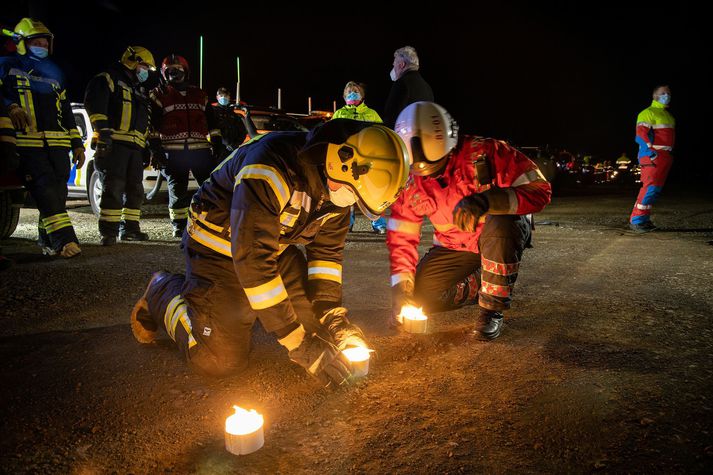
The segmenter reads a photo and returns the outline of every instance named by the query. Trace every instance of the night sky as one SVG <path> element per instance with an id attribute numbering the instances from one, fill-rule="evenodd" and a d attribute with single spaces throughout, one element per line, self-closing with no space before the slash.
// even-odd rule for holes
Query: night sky
<path id="1" fill-rule="evenodd" d="M 312 96 L 313 109 L 332 110 L 332 100 L 342 107 L 342 88 L 349 79 L 367 83 L 367 104 L 381 113 L 391 85 L 389 77 L 394 49 L 409 44 L 419 51 L 422 75 L 432 85 L 436 99 L 453 114 L 464 132 L 506 139 L 517 145 L 562 147 L 594 156 L 596 160 L 615 159 L 623 151 L 635 157 L 634 128 L 637 113 L 650 104 L 652 87 L 663 82 L 672 86 L 672 111 L 677 120 L 677 141 L 674 179 L 711 178 L 705 123 L 695 118 L 710 108 L 711 54 L 703 52 L 705 16 L 688 2 L 571 2 L 494 2 L 497 6 L 475 2 L 465 8 L 447 7 L 454 2 L 442 2 L 431 10 L 412 8 L 406 1 L 392 4 L 405 12 L 399 15 L 383 11 L 387 3 L 349 3 L 344 10 L 325 11 L 300 1 L 300 7 L 254 2 L 255 6 L 217 7 L 218 2 L 110 2 L 3 2 L 0 23 L 13 25 L 23 16 L 34 14 L 55 33 L 55 59 L 67 73 L 70 99 L 80 102 L 88 79 L 119 57 L 128 43 L 149 47 L 158 62 L 171 51 L 186 57 L 194 70 L 193 81 L 198 84 L 198 35 L 204 35 L 205 49 L 204 87 L 212 97 L 221 84 L 235 90 L 237 55 L 241 64 L 241 98 L 252 105 L 275 105 L 278 87 L 282 89 L 283 109 L 292 112 L 307 112 L 307 96 Z"/>

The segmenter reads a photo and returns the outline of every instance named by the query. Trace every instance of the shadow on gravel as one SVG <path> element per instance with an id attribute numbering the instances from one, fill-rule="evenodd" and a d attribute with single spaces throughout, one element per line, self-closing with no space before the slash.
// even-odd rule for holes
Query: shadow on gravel
<path id="1" fill-rule="evenodd" d="M 626 347 L 599 342 L 577 340 L 568 338 L 556 337 L 549 340 L 545 347 L 545 355 L 566 365 L 588 369 L 623 370 L 643 374 L 657 373 L 669 366 L 668 361 L 657 356 L 650 351 L 639 348 Z"/>

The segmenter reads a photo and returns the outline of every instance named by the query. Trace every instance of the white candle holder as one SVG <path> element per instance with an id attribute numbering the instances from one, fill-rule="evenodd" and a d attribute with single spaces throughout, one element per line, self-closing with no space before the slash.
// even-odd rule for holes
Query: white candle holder
<path id="1" fill-rule="evenodd" d="M 367 375 L 369 368 L 370 350 L 362 347 L 353 347 L 343 350 L 342 352 L 350 362 L 351 366 L 351 370 L 353 377 L 363 377 Z"/>
<path id="2" fill-rule="evenodd" d="M 409 305 L 403 307 L 399 316 L 400 317 L 405 331 L 411 333 L 426 333 L 428 325 L 428 317 L 423 313 L 422 309 Z"/>
<path id="3" fill-rule="evenodd" d="M 225 430 L 225 446 L 228 451 L 236 455 L 246 455 L 254 452 L 260 449 L 264 444 L 264 437 L 263 428 L 264 420 L 262 415 L 253 410 L 248 411 L 238 406 L 233 406 L 236 412 L 226 419 Z"/>

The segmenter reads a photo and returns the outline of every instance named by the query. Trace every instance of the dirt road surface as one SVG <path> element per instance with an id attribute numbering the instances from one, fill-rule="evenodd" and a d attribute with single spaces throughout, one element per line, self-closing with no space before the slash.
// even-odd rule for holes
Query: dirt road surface
<path id="1" fill-rule="evenodd" d="M 389 311 L 388 260 L 383 237 L 369 233 L 363 220 L 349 236 L 345 260 L 345 303 L 377 351 L 368 376 L 349 388 L 333 391 L 319 388 L 270 336 L 256 328 L 250 368 L 242 375 L 223 380 L 209 380 L 190 373 L 168 340 L 144 347 L 134 341 L 128 323 L 130 308 L 143 291 L 153 270 L 183 271 L 183 259 L 162 206 L 148 206 L 144 226 L 154 240 L 99 248 L 95 219 L 84 202 L 70 202 L 70 213 L 83 243 L 83 256 L 67 261 L 42 258 L 34 243 L 37 212 L 24 208 L 17 233 L 2 243 L 3 252 L 17 262 L 0 276 L 0 425 L 0 473 L 137 473 L 595 473 L 706 473 L 713 464 L 713 250 L 713 195 L 672 187 L 665 192 L 653 215 L 661 231 L 640 237 L 624 230 L 635 191 L 555 198 L 551 206 L 538 216 L 533 249 L 527 250 L 503 336 L 489 344 L 472 337 L 472 308 L 433 316 L 431 331 L 426 336 L 390 332 L 385 323 Z M 224 451 L 223 426 L 233 404 L 256 409 L 265 416 L 265 447 L 241 458 Z"/>

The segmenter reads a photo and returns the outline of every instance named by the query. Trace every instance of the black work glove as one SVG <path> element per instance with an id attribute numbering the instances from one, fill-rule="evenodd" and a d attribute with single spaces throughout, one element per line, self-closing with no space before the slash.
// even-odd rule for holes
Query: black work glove
<path id="1" fill-rule="evenodd" d="M 343 307 L 335 307 L 325 313 L 320 322 L 331 337 L 336 346 L 340 351 L 350 347 L 360 347 L 367 348 L 365 337 L 361 329 L 355 325 L 351 324 L 347 317 L 348 310 Z"/>
<path id="2" fill-rule="evenodd" d="M 98 135 L 95 140 L 93 140 L 91 145 L 94 150 L 95 148 L 95 156 L 102 157 L 107 156 L 111 151 L 113 147 L 113 140 L 111 136 L 111 129 L 101 129 L 98 133 Z"/>
<path id="3" fill-rule="evenodd" d="M 465 232 L 475 232 L 479 219 L 489 210 L 489 201 L 485 194 L 477 193 L 465 197 L 456 205 L 453 211 L 453 220 L 458 229 Z"/>
<path id="4" fill-rule="evenodd" d="M 348 360 L 334 344 L 321 337 L 316 334 L 305 334 L 302 342 L 288 353 L 290 359 L 304 368 L 308 373 L 316 378 L 326 387 L 331 385 L 338 386 L 347 383 L 351 375 L 351 366 Z"/>
<path id="5" fill-rule="evenodd" d="M 392 311 L 391 318 L 389 322 L 389 326 L 396 327 L 402 324 L 401 318 L 399 316 L 403 307 L 407 305 L 417 306 L 414 297 L 414 282 L 411 280 L 403 280 L 391 287 L 392 307 Z"/>
<path id="6" fill-rule="evenodd" d="M 153 168 L 158 171 L 166 168 L 167 163 L 167 159 L 166 154 L 164 150 L 160 144 L 152 144 L 149 149 L 150 153 L 150 163 Z"/>

